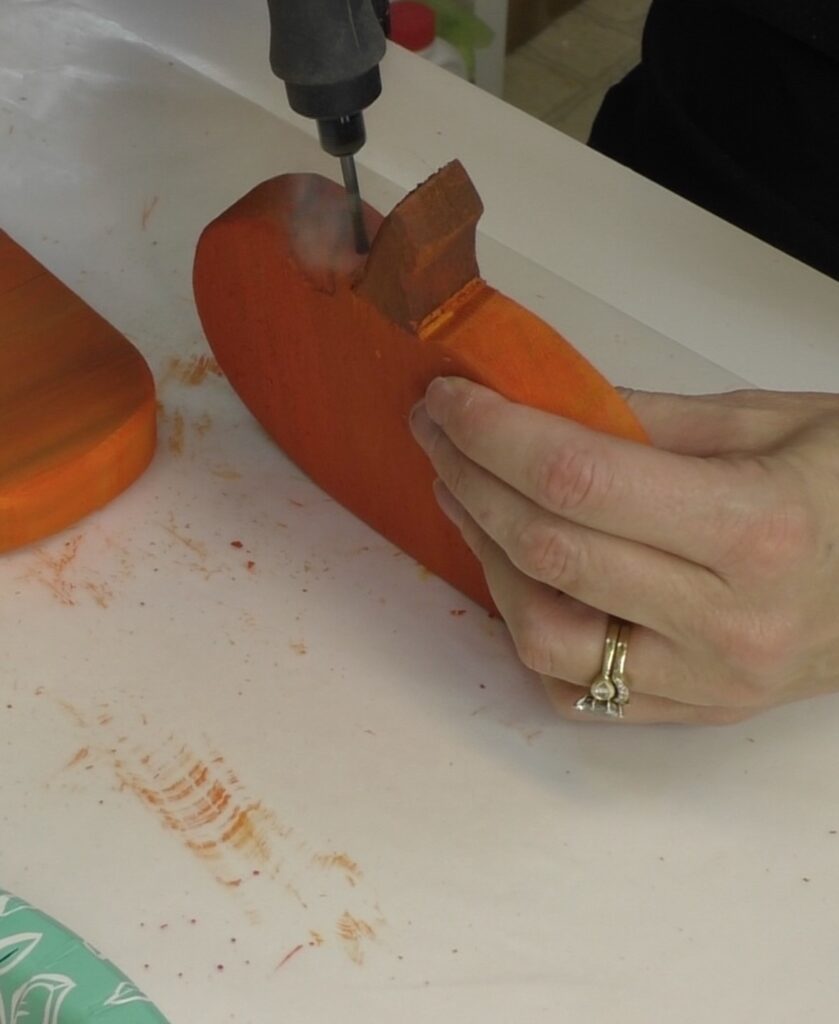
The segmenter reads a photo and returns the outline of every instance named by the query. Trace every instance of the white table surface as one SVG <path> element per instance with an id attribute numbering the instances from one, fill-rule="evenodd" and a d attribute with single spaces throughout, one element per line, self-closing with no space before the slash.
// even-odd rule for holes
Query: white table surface
<path id="1" fill-rule="evenodd" d="M 587 1022 L 834 1020 L 839 998 L 834 952 L 839 893 L 838 705 L 834 698 L 787 708 L 733 729 L 580 729 L 554 721 L 538 685 L 517 663 L 503 628 L 396 551 L 313 487 L 263 436 L 221 377 L 182 382 L 206 351 L 191 300 L 190 261 L 199 229 L 260 179 L 294 169 L 337 173 L 289 111 L 266 63 L 262 1 L 6 0 L 0 10 L 0 224 L 137 343 L 155 370 L 161 403 L 161 445 L 150 471 L 125 495 L 65 534 L 0 560 L 0 881 L 99 945 L 178 1022 L 348 1021 Z M 447 159 L 461 157 L 487 204 L 479 246 L 484 276 L 556 324 L 616 381 L 688 391 L 731 387 L 743 378 L 764 386 L 839 389 L 839 287 L 486 95 L 401 52 L 384 61 L 385 94 L 370 113 L 360 172 L 365 196 L 383 209 Z M 231 798 L 216 820 L 195 819 L 214 783 Z M 155 805 L 162 791 L 192 769 L 197 783 Z"/>

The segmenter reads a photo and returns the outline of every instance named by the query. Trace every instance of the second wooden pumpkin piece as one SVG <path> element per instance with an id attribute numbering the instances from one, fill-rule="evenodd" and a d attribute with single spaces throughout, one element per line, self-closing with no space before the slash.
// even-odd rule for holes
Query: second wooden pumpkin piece
<path id="1" fill-rule="evenodd" d="M 0 230 L 0 552 L 35 542 L 68 526 L 117 496 L 145 470 L 154 453 L 156 437 L 156 405 L 152 374 L 139 352 L 117 331 L 8 236 Z"/>

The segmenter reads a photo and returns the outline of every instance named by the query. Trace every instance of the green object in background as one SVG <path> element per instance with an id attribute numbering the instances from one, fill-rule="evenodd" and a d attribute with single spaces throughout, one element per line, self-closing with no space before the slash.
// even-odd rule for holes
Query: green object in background
<path id="1" fill-rule="evenodd" d="M 6 891 L 0 888 L 0 1024 L 154 1024 L 169 1024 L 162 1014 L 130 980 L 92 947 L 57 922 Z"/>
<path id="2" fill-rule="evenodd" d="M 436 15 L 436 34 L 457 48 L 464 59 L 470 80 L 474 80 L 475 68 L 475 50 L 489 45 L 495 36 L 492 30 L 479 18 L 455 0 L 422 0 L 426 5 L 434 10 Z"/>

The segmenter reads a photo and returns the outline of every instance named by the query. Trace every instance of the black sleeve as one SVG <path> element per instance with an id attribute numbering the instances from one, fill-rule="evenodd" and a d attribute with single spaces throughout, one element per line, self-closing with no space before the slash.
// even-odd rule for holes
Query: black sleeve
<path id="1" fill-rule="evenodd" d="M 835 60 L 839 60 L 839 3 L 835 0 L 728 0 L 730 6 L 750 18 L 768 25 L 781 33 L 825 54 Z"/>
<path id="2" fill-rule="evenodd" d="M 832 54 L 839 46 L 839 0 L 654 0 L 645 28 L 641 66 L 608 94 L 592 131 L 590 145 L 809 264 L 839 279 L 839 61 Z"/>

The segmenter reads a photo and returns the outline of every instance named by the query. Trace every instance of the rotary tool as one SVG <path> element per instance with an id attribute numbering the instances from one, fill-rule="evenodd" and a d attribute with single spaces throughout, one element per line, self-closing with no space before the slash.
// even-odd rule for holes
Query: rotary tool
<path id="1" fill-rule="evenodd" d="M 381 79 L 378 65 L 384 54 L 388 14 L 388 0 L 268 0 L 271 27 L 270 60 L 273 72 L 284 82 L 290 106 L 297 113 L 316 120 L 320 142 L 325 152 L 339 159 L 350 205 L 357 252 L 367 252 L 368 243 L 354 157 L 366 140 L 363 112 L 381 93 Z"/>

